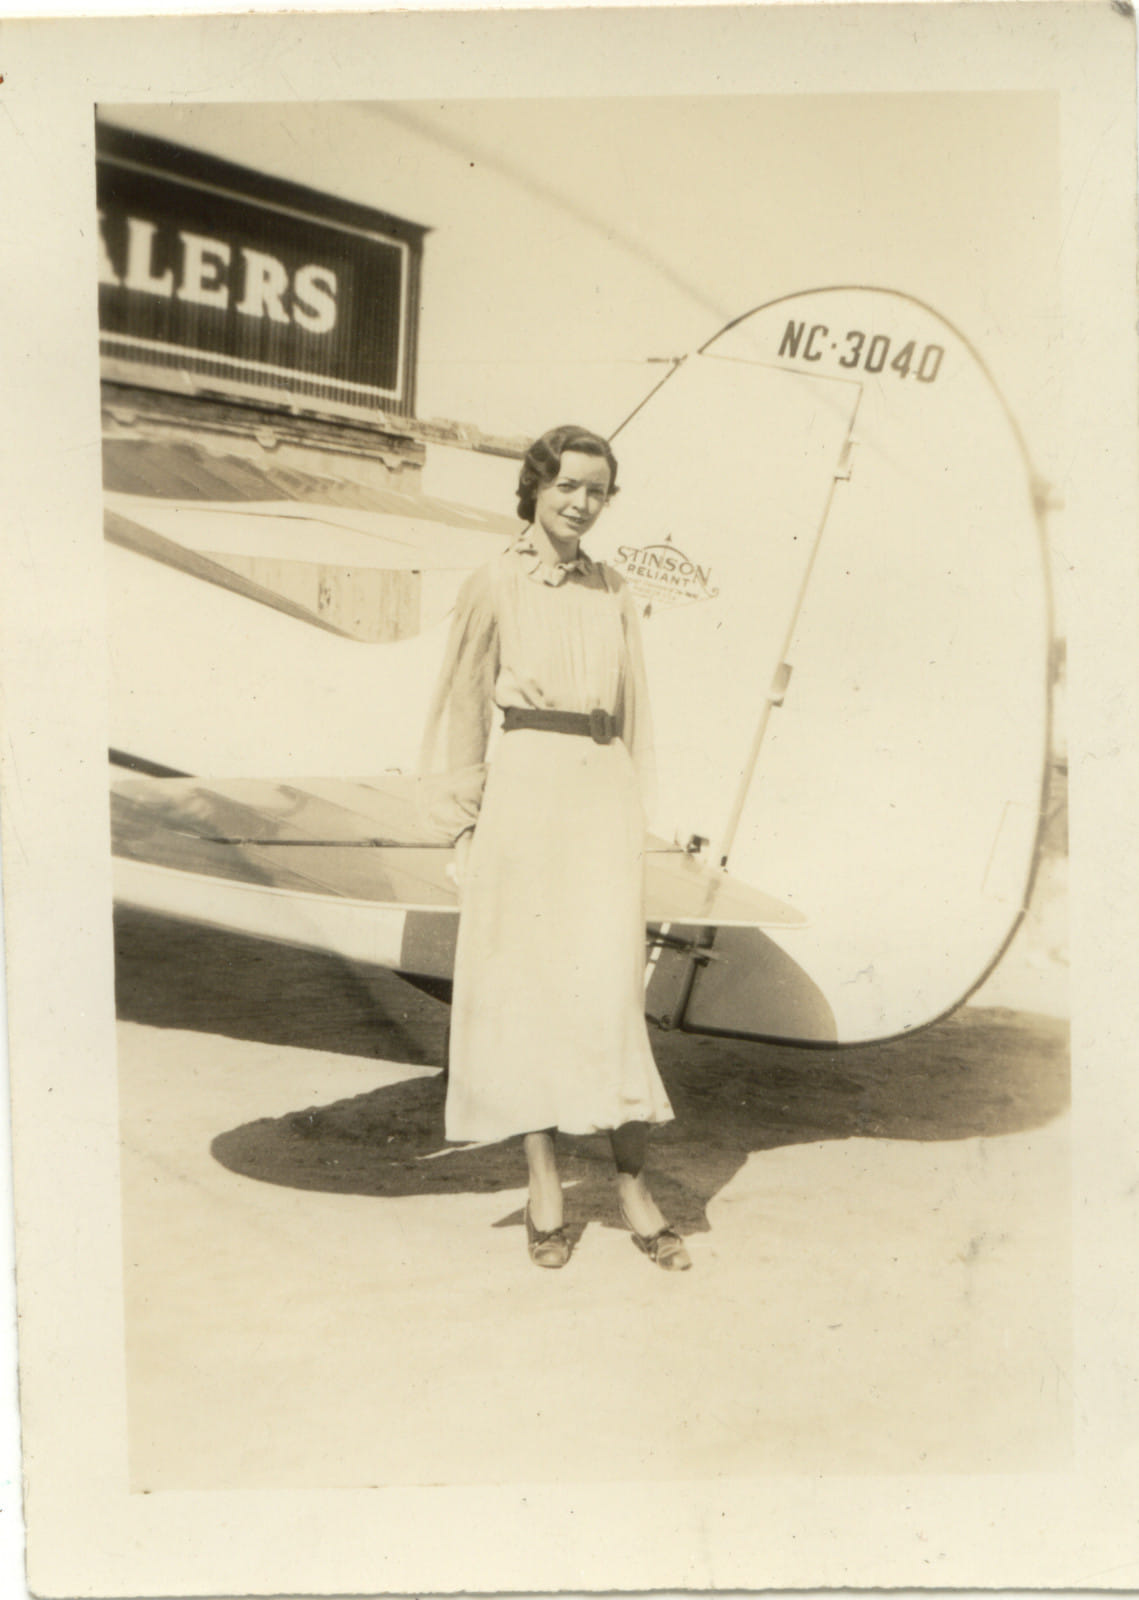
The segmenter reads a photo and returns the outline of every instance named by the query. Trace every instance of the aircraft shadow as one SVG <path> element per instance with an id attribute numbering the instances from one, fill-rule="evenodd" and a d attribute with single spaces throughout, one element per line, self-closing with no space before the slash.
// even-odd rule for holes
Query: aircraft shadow
<path id="1" fill-rule="evenodd" d="M 858 1137 L 938 1141 L 1009 1134 L 1044 1124 L 1066 1108 L 1068 1083 L 1066 1026 L 1054 1019 L 993 1011 L 963 1012 L 908 1040 L 835 1052 L 802 1051 L 744 1041 L 653 1031 L 654 1049 L 676 1113 L 676 1121 L 655 1132 L 651 1181 L 662 1208 L 684 1232 L 707 1230 L 707 1206 L 752 1154 L 783 1145 Z M 443 1137 L 444 1076 L 440 1071 L 335 1102 L 255 1121 L 218 1135 L 210 1148 L 217 1161 L 236 1174 L 289 1187 L 383 1197 L 516 1190 L 525 1185 L 525 1159 L 518 1139 L 487 1147 L 446 1146 Z M 588 1222 L 620 1227 L 606 1137 L 559 1139 L 571 1229 L 580 1232 Z M 521 1212 L 514 1206 L 497 1225 L 520 1224 Z"/>
<path id="2" fill-rule="evenodd" d="M 383 969 L 363 967 L 329 954 L 300 950 L 120 906 L 114 917 L 116 1009 L 121 1021 L 416 1064 L 443 1064 L 449 1010 Z"/>
<path id="3" fill-rule="evenodd" d="M 1069 1100 L 1067 1025 L 1058 1019 L 1001 1010 L 966 1009 L 910 1038 L 873 1046 L 807 1050 L 653 1029 L 653 1045 L 677 1120 L 655 1132 L 651 1158 L 653 1187 L 666 1214 L 685 1232 L 706 1230 L 708 1205 L 753 1154 L 788 1144 L 856 1138 L 935 1141 L 1000 1136 L 1039 1127 L 1063 1112 Z M 146 915 L 121 912 L 116 921 L 117 1001 L 123 1020 L 440 1067 L 444 1060 L 448 1007 L 388 973 Z M 444 1075 L 441 1071 L 220 1132 L 210 1146 L 215 1159 L 237 1175 L 294 1188 L 382 1197 L 516 1191 L 525 1185 L 525 1162 L 519 1139 L 474 1149 L 446 1145 L 443 1137 Z M 570 1228 L 579 1233 L 589 1222 L 619 1227 L 607 1138 L 561 1139 Z M 496 1225 L 520 1225 L 522 1213 L 513 1203 Z"/>

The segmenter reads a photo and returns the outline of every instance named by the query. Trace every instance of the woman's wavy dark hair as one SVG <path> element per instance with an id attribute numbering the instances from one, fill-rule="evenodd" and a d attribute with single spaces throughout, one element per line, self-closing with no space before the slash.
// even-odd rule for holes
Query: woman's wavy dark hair
<path id="1" fill-rule="evenodd" d="M 519 477 L 517 506 L 519 517 L 528 522 L 533 522 L 536 512 L 535 497 L 540 487 L 553 481 L 558 475 L 563 454 L 572 451 L 600 457 L 608 463 L 610 474 L 608 499 L 617 492 L 617 461 L 607 440 L 590 430 L 568 423 L 549 430 L 531 444 L 525 456 Z"/>

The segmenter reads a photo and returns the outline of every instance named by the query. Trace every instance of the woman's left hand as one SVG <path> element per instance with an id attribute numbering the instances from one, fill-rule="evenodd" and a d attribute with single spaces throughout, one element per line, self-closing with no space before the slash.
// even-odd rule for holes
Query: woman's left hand
<path id="1" fill-rule="evenodd" d="M 453 858 L 446 869 L 447 875 L 454 883 L 457 893 L 461 894 L 466 875 L 469 855 L 473 838 L 473 830 L 466 830 L 455 842 L 453 849 Z"/>

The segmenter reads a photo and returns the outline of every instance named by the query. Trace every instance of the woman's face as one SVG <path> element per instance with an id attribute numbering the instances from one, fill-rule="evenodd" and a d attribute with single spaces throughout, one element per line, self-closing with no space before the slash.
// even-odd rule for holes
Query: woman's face
<path id="1" fill-rule="evenodd" d="M 557 476 L 550 482 L 541 486 L 535 494 L 535 520 L 552 540 L 562 543 L 578 541 L 588 532 L 608 500 L 611 468 L 603 457 L 570 450 L 562 455 Z"/>

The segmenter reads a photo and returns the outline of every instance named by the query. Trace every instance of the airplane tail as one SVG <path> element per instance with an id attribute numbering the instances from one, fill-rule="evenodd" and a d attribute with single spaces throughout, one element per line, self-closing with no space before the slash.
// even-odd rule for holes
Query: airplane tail
<path id="1" fill-rule="evenodd" d="M 717 933 L 714 963 L 668 953 L 658 965 L 649 999 L 677 1025 L 805 1043 L 853 1043 L 894 1036 L 933 1020 L 963 1001 L 996 962 L 1018 924 L 1031 886 L 1049 748 L 1051 608 L 1041 513 L 1022 437 L 983 363 L 961 335 L 928 307 L 893 291 L 841 287 L 792 296 L 738 319 L 677 370 L 615 436 L 624 489 L 590 543 L 626 577 L 642 608 L 664 804 L 653 825 L 805 913 L 804 928 Z"/>

